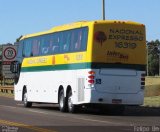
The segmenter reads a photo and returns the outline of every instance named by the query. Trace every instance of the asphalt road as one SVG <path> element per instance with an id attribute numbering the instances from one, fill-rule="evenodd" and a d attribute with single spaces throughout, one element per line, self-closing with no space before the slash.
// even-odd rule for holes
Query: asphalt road
<path id="1" fill-rule="evenodd" d="M 156 132 L 160 132 L 160 108 L 135 107 L 128 107 L 123 115 L 116 115 L 101 114 L 98 112 L 93 110 L 89 110 L 77 113 L 78 114 L 61 113 L 56 105 L 50 104 L 33 104 L 33 108 L 24 108 L 22 102 L 15 102 L 12 98 L 4 97 L 0 97 L 0 127 L 1 125 L 0 132 L 7 132 L 19 132 L 23 131 L 30 132 L 36 131 L 43 132 L 85 132 L 127 132 L 146 132 L 151 131 Z"/>

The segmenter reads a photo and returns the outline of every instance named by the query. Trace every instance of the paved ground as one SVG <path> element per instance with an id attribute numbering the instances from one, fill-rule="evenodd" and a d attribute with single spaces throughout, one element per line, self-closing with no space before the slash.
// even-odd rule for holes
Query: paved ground
<path id="1" fill-rule="evenodd" d="M 17 132 L 26 131 L 38 131 L 45 132 L 43 131 L 64 132 L 106 132 L 104 131 L 113 132 L 126 132 L 130 131 L 134 132 L 153 131 L 160 132 L 160 108 L 137 107 L 128 107 L 125 112 L 124 115 L 117 115 L 119 116 L 104 114 L 100 114 L 99 112 L 90 110 L 86 111 L 80 112 L 77 114 L 61 113 L 56 105 L 48 104 L 47 105 L 41 104 L 34 104 L 32 108 L 24 108 L 22 103 L 20 102 L 15 102 L 12 98 L 4 97 L 0 97 L 0 127 L 1 125 L 0 131 L 11 130 L 20 130 Z"/>

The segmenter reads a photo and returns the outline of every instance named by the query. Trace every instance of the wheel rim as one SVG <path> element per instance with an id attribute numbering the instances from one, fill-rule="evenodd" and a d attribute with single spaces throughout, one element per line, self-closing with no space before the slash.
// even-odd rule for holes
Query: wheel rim
<path id="1" fill-rule="evenodd" d="M 68 106 L 69 110 L 72 110 L 73 105 L 72 101 L 72 97 L 71 95 L 68 99 Z"/>
<path id="2" fill-rule="evenodd" d="M 64 105 L 63 100 L 63 96 L 61 94 L 60 101 L 60 108 L 63 108 Z"/>
<path id="3" fill-rule="evenodd" d="M 27 104 L 27 93 L 25 93 L 24 96 L 24 104 Z"/>

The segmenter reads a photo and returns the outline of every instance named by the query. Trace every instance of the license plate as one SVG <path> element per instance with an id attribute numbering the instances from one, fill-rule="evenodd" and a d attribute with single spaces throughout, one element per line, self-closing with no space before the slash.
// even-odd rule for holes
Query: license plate
<path id="1" fill-rule="evenodd" d="M 122 103 L 122 99 L 112 99 L 112 103 L 115 104 L 121 104 Z"/>

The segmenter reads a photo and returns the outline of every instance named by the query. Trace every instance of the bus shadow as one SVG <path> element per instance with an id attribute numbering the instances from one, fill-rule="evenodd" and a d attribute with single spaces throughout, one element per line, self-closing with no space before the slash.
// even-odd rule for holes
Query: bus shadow
<path id="1" fill-rule="evenodd" d="M 32 108 L 34 109 L 38 109 L 52 111 L 59 111 L 59 109 L 57 105 L 53 104 L 33 104 Z"/>
<path id="2" fill-rule="evenodd" d="M 90 114 L 105 116 L 149 116 L 147 117 L 152 116 L 160 116 L 160 107 L 155 107 L 139 106 L 127 106 L 125 110 L 122 114 L 110 112 L 102 112 L 99 110 L 88 110 L 83 113 Z"/>
<path id="3" fill-rule="evenodd" d="M 83 115 L 88 114 L 93 115 L 108 116 L 160 116 L 160 107 L 155 107 L 139 106 L 127 106 L 123 114 L 114 113 L 110 112 L 111 113 L 105 112 L 101 112 L 100 109 L 96 108 L 94 109 L 88 108 L 84 109 L 82 108 L 75 114 L 85 114 Z M 59 111 L 58 105 L 50 104 L 35 104 L 37 105 L 33 105 L 32 108 L 37 109 L 52 111 L 60 112 Z"/>
<path id="4" fill-rule="evenodd" d="M 143 106 L 139 106 L 133 107 L 129 106 L 127 107 L 126 108 L 126 109 L 123 115 L 126 116 L 160 116 L 160 107 L 153 107 Z"/>

